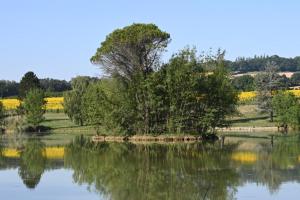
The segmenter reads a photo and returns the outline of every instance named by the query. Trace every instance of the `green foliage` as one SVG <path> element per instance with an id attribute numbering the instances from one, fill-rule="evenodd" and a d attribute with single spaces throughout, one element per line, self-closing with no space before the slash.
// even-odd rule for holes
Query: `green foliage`
<path id="1" fill-rule="evenodd" d="M 19 84 L 14 81 L 12 81 L 0 80 L 0 97 L 2 98 L 16 96 L 18 95 Z"/>
<path id="2" fill-rule="evenodd" d="M 82 126 L 84 121 L 83 111 L 82 106 L 82 97 L 78 92 L 74 91 L 69 91 L 64 94 L 64 111 L 73 122 Z"/>
<path id="3" fill-rule="evenodd" d="M 300 57 L 291 58 L 287 58 L 276 56 L 278 55 L 274 55 L 272 56 L 256 56 L 253 58 L 239 58 L 235 61 L 234 62 L 228 61 L 227 60 L 228 64 L 233 71 L 237 71 L 245 73 L 248 72 L 260 71 L 264 71 L 264 69 L 267 64 L 268 63 L 272 62 L 277 63 L 279 67 L 278 70 L 283 71 L 300 71 Z"/>
<path id="4" fill-rule="evenodd" d="M 298 128 L 300 124 L 300 105 L 297 99 L 293 94 L 286 92 L 279 92 L 279 93 L 275 95 L 272 101 L 272 105 L 277 116 L 277 121 L 282 125 L 289 125 L 296 129 L 298 129 Z"/>
<path id="5" fill-rule="evenodd" d="M 85 119 L 86 123 L 91 124 L 93 124 L 98 134 L 100 133 L 101 129 L 101 127 L 107 127 L 108 124 L 110 120 L 107 120 L 112 111 L 110 102 L 108 100 L 105 93 L 103 91 L 101 83 L 100 82 L 98 83 L 92 84 L 88 87 L 86 92 L 84 93 L 83 100 L 83 104 L 84 108 L 83 110 L 85 114 Z"/>
<path id="6" fill-rule="evenodd" d="M 235 106 L 237 102 L 237 93 L 231 85 L 223 60 L 223 54 L 221 53 L 214 57 L 206 57 L 205 61 L 197 58 L 195 49 L 186 49 L 173 56 L 169 63 L 165 65 L 159 70 L 151 73 L 145 79 L 141 79 L 138 83 L 134 82 L 124 85 L 123 81 L 117 78 L 106 79 L 94 85 L 90 85 L 85 95 L 85 105 L 83 106 L 88 122 L 94 124 L 98 130 L 100 126 L 110 130 L 113 127 L 119 127 L 120 131 L 129 134 L 147 134 L 182 133 L 203 134 L 208 131 L 213 132 L 216 127 L 228 126 L 228 121 L 225 120 L 227 116 L 235 112 Z"/>
<path id="7" fill-rule="evenodd" d="M 253 91 L 254 89 L 254 77 L 253 77 L 249 75 L 242 75 L 244 76 L 236 77 L 232 80 L 232 83 L 235 89 L 241 91 Z"/>
<path id="8" fill-rule="evenodd" d="M 226 116 L 231 115 L 236 112 L 236 107 L 238 100 L 237 92 L 236 91 L 231 84 L 226 68 L 224 61 L 224 54 L 218 54 L 217 59 L 213 64 L 215 67 L 212 74 L 207 75 L 206 86 L 204 89 L 204 108 L 205 115 L 203 119 L 207 124 L 208 122 L 208 127 L 213 129 L 217 127 L 224 127 L 229 125 L 229 123 L 226 119 Z"/>
<path id="9" fill-rule="evenodd" d="M 24 109 L 25 119 L 26 117 L 26 122 L 31 125 L 35 128 L 42 122 L 44 121 L 44 115 L 46 108 L 46 102 L 44 99 L 44 92 L 40 89 L 31 89 L 27 94 L 22 104 L 22 108 Z"/>
<path id="10" fill-rule="evenodd" d="M 161 53 L 165 50 L 170 40 L 170 36 L 167 32 L 162 32 L 155 24 L 134 24 L 117 30 L 116 30 L 110 34 L 97 50 L 96 54 L 91 58 L 91 62 L 95 64 L 100 64 L 104 72 L 106 72 L 109 76 L 118 80 L 118 90 L 121 94 L 119 96 L 123 105 L 116 110 L 121 115 L 121 122 L 119 117 L 118 119 L 122 127 L 130 132 L 140 133 L 144 133 L 146 134 L 150 132 L 150 115 L 149 94 L 147 86 L 147 78 L 156 70 L 158 70 Z M 132 123 L 134 121 L 137 123 Z"/>
<path id="11" fill-rule="evenodd" d="M 32 72 L 27 72 L 22 78 L 19 85 L 19 98 L 22 100 L 26 97 L 28 92 L 33 89 L 37 89 L 41 88 L 39 80 L 36 75 Z"/>
<path id="12" fill-rule="evenodd" d="M 152 24 L 134 24 L 125 28 L 116 30 L 110 34 L 97 50 L 96 54 L 90 59 L 93 64 L 100 64 L 102 70 L 108 74 L 109 78 L 97 85 L 92 86 L 85 90 L 86 95 L 80 95 L 75 101 L 78 108 L 74 114 L 82 114 L 82 121 L 95 125 L 96 129 L 100 130 L 100 126 L 106 130 L 116 126 L 121 133 L 130 134 L 152 134 L 175 133 L 192 133 L 203 134 L 210 130 L 214 131 L 215 127 L 229 125 L 224 118 L 234 112 L 237 99 L 237 94 L 231 85 L 225 67 L 224 54 L 220 52 L 215 56 L 208 56 L 201 58 L 197 58 L 195 49 L 186 49 L 173 56 L 169 62 L 161 67 L 160 56 L 170 41 L 170 35 Z M 85 96 L 85 104 L 80 103 L 79 97 Z M 72 93 L 64 101 L 71 101 Z M 77 88 L 73 88 L 74 93 Z"/>
<path id="13" fill-rule="evenodd" d="M 46 96 L 61 96 L 61 93 L 65 91 L 71 90 L 71 83 L 64 80 L 51 79 L 47 78 L 48 79 L 40 79 L 40 84 L 44 91 L 46 91 Z M 59 95 L 56 95 L 57 94 Z"/>
<path id="14" fill-rule="evenodd" d="M 64 110 L 65 112 L 69 117 L 75 123 L 82 126 L 84 124 L 85 120 L 85 116 L 83 105 L 83 97 L 88 87 L 91 83 L 96 81 L 96 79 L 94 78 L 82 76 L 77 76 L 79 77 L 74 78 L 71 80 L 71 84 L 73 89 L 72 91 L 69 91 L 64 94 Z"/>
<path id="15" fill-rule="evenodd" d="M 101 47 L 97 49 L 96 54 L 91 58 L 91 62 L 95 64 L 101 64 L 103 70 L 109 75 L 121 76 L 124 81 L 133 81 L 140 75 L 144 76 L 152 72 L 155 67 L 159 65 L 159 59 L 161 54 L 167 46 L 170 40 L 170 36 L 167 32 L 162 32 L 155 24 L 133 24 L 122 29 L 118 29 L 107 36 L 105 41 L 101 43 Z"/>

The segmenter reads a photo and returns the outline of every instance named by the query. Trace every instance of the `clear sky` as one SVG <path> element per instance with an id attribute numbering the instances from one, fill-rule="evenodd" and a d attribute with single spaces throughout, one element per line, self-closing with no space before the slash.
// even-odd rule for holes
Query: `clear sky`
<path id="1" fill-rule="evenodd" d="M 90 57 L 95 53 L 96 49 L 109 33 L 118 28 L 135 23 L 155 23 L 163 30 L 171 34 L 172 40 L 164 57 L 166 61 L 171 54 L 188 45 L 196 46 L 199 51 L 206 51 L 210 48 L 215 50 L 221 48 L 227 51 L 227 59 L 233 60 L 237 57 L 243 56 L 247 57 L 264 54 L 271 55 L 275 54 L 287 57 L 300 56 L 300 0 L 294 0 L 154 0 L 148 1 L 144 0 L 0 0 L 0 79 L 19 80 L 26 71 L 33 71 L 41 78 L 49 77 L 68 80 L 77 75 L 101 76 L 100 70 L 89 62 Z"/>

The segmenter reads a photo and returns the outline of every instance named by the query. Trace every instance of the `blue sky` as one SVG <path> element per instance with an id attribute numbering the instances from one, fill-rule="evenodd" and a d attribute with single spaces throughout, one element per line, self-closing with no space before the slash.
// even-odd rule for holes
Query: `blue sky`
<path id="1" fill-rule="evenodd" d="M 19 80 L 26 71 L 33 71 L 41 78 L 49 77 L 68 80 L 77 75 L 101 76 L 101 73 L 97 66 L 90 64 L 89 60 L 106 36 L 115 29 L 134 23 L 155 23 L 163 30 L 171 34 L 172 40 L 164 57 L 166 61 L 171 54 L 188 45 L 197 47 L 198 51 L 206 51 L 211 48 L 215 50 L 221 48 L 227 51 L 227 59 L 233 60 L 237 57 L 243 56 L 247 57 L 264 54 L 271 55 L 275 54 L 287 57 L 300 56 L 300 2 L 296 0 L 189 0 L 182 1 L 178 0 L 154 0 L 148 1 L 134 0 L 27 0 L 0 0 L 0 79 Z"/>

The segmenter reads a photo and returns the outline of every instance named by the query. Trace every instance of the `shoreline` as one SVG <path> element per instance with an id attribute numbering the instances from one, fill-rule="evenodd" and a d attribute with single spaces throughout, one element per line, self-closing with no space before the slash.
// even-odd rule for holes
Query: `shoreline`
<path id="1" fill-rule="evenodd" d="M 182 136 L 166 135 L 154 136 L 148 135 L 144 135 L 124 136 L 99 136 L 95 135 L 97 136 L 92 136 L 92 141 L 95 142 L 141 142 L 192 142 L 201 141 L 203 140 L 201 136 L 196 136 L 188 135 Z"/>
<path id="2" fill-rule="evenodd" d="M 250 127 L 234 127 L 222 128 L 218 128 L 217 131 L 222 132 L 249 132 L 247 133 L 256 132 L 278 132 L 278 127 L 273 126 L 267 127 L 257 127 L 251 126 L 253 127 L 248 126 Z"/>

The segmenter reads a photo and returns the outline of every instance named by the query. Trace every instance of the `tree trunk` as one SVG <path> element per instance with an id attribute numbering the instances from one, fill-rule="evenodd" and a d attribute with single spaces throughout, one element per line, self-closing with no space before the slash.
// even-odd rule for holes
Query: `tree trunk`
<path id="1" fill-rule="evenodd" d="M 270 111 L 270 122 L 273 122 L 274 121 L 273 117 L 274 118 L 273 114 L 274 116 L 273 111 Z"/>

